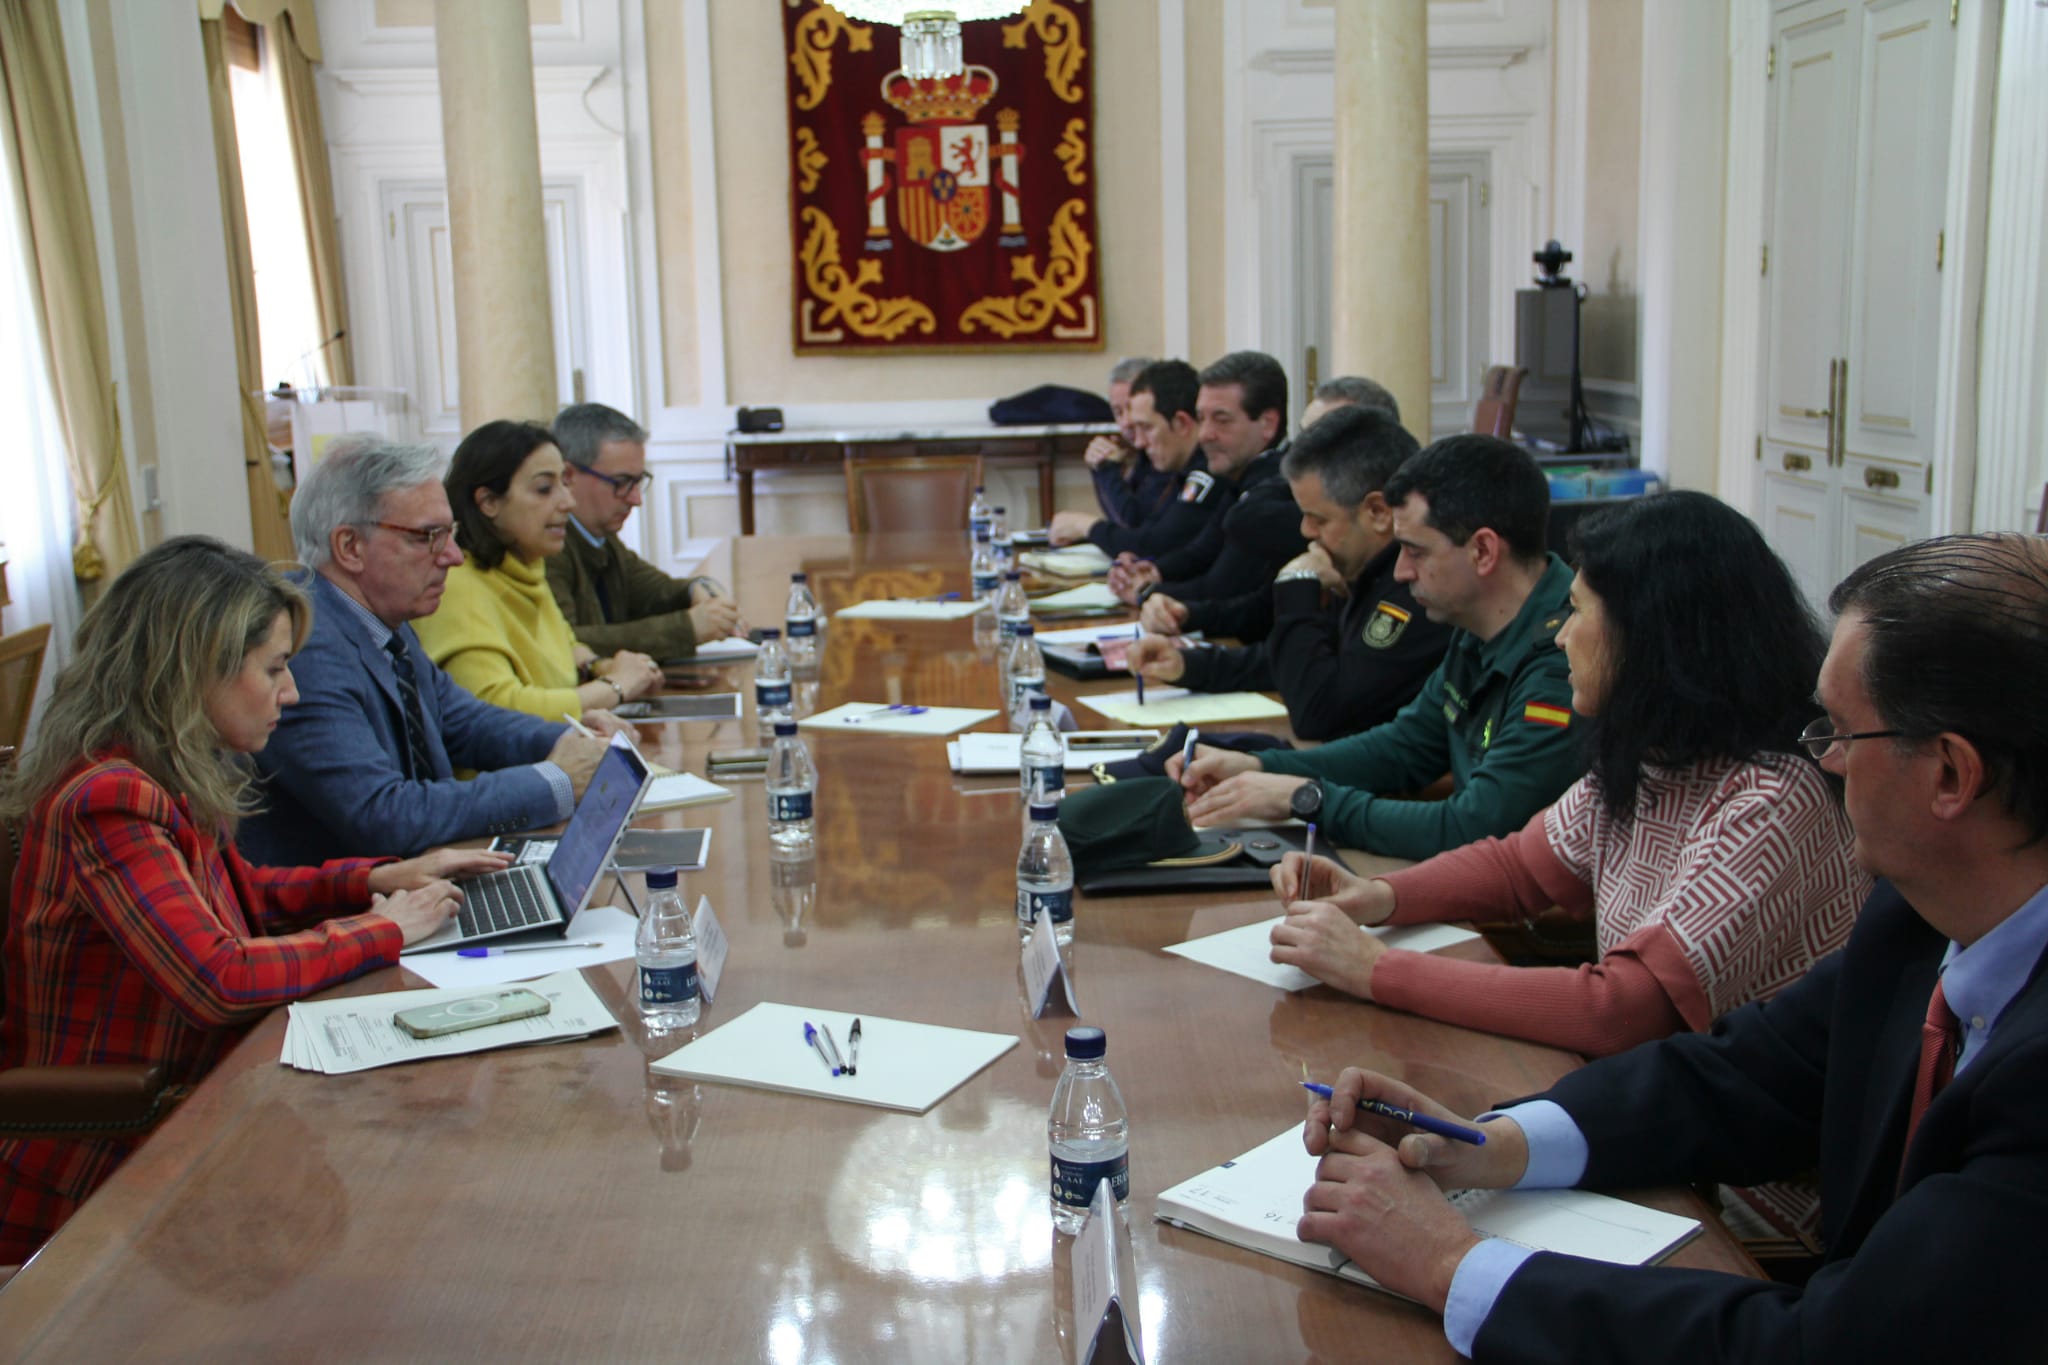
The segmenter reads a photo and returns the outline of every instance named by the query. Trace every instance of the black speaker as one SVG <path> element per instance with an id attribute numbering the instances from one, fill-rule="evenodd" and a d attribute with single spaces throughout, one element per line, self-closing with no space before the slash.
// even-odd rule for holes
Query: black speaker
<path id="1" fill-rule="evenodd" d="M 779 432 L 784 429 L 783 413 L 776 407 L 752 408 L 742 406 L 738 409 L 736 415 L 736 430 L 741 433 L 760 433 Z"/>

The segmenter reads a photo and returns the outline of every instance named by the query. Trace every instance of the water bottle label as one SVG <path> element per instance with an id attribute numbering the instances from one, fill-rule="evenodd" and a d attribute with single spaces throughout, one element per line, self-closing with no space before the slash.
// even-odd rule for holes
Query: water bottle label
<path id="1" fill-rule="evenodd" d="M 787 618 L 785 633 L 789 638 L 802 638 L 814 636 L 816 629 L 815 619 L 807 618 Z"/>
<path id="2" fill-rule="evenodd" d="M 1021 925 L 1034 923 L 1042 915 L 1048 917 L 1055 926 L 1072 920 L 1072 888 L 1043 892 L 1036 892 L 1020 886 L 1017 892 L 1017 917 Z"/>
<path id="3" fill-rule="evenodd" d="M 991 526 L 991 518 L 986 516 L 970 518 L 970 539 L 977 539 L 984 533 L 989 531 Z"/>
<path id="4" fill-rule="evenodd" d="M 696 999 L 699 994 L 699 978 L 696 963 L 692 962 L 678 966 L 668 967 L 639 966 L 640 1002 L 644 1006 L 684 1003 Z"/>
<path id="5" fill-rule="evenodd" d="M 771 683 L 756 683 L 757 710 L 779 709 L 786 709 L 791 705 L 792 687 L 788 681 Z"/>
<path id="6" fill-rule="evenodd" d="M 998 621 L 1000 638 L 1006 640 L 1014 639 L 1017 626 L 1027 622 L 1029 617 L 998 616 Z"/>
<path id="7" fill-rule="evenodd" d="M 1012 680 L 1011 705 L 1013 709 L 1027 706 L 1029 698 L 1035 694 L 1045 694 L 1046 690 L 1045 680 L 1041 677 L 1017 677 Z"/>
<path id="8" fill-rule="evenodd" d="M 1054 1201 L 1066 1207 L 1084 1209 L 1091 1204 L 1097 1187 L 1105 1179 L 1110 1181 L 1113 1195 L 1119 1202 L 1127 1199 L 1129 1186 L 1128 1151 L 1108 1159 L 1092 1162 L 1069 1162 L 1055 1155 L 1051 1157 L 1051 1188 Z"/>
<path id="9" fill-rule="evenodd" d="M 1000 581 L 999 575 L 992 573 L 972 575 L 971 582 L 973 594 L 978 597 L 985 596 L 995 591 Z"/>
<path id="10" fill-rule="evenodd" d="M 811 819 L 813 812 L 813 794 L 808 791 L 783 793 L 769 792 L 769 815 L 772 822 L 797 822 Z"/>
<path id="11" fill-rule="evenodd" d="M 1038 791 L 1048 796 L 1063 792 L 1065 784 L 1065 770 L 1063 765 L 1044 765 L 1032 767 L 1031 772 L 1032 780 Z"/>

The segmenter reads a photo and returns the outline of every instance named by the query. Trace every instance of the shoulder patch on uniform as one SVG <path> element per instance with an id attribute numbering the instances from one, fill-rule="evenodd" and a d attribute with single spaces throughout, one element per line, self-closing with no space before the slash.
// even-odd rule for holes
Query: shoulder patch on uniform
<path id="1" fill-rule="evenodd" d="M 1400 638 L 1411 618 L 1411 613 L 1392 603 L 1382 601 L 1376 604 L 1375 609 L 1363 628 L 1362 639 L 1367 646 L 1380 649 L 1388 648 Z"/>
<path id="2" fill-rule="evenodd" d="M 1573 714 L 1568 707 L 1547 703 L 1531 701 L 1525 705 L 1523 716 L 1525 721 L 1556 728 L 1568 728 Z"/>
<path id="3" fill-rule="evenodd" d="M 1197 470 L 1187 474 L 1179 499 L 1184 502 L 1203 502 L 1215 483 L 1211 475 L 1205 471 Z"/>
<path id="4" fill-rule="evenodd" d="M 1543 620 L 1541 630 L 1547 634 L 1554 637 L 1568 619 L 1571 614 L 1567 611 Z"/>

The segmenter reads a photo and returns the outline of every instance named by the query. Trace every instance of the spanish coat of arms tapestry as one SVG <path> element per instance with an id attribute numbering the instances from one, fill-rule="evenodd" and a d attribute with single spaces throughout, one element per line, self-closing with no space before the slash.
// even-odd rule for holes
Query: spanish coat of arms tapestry
<path id="1" fill-rule="evenodd" d="M 912 80 L 897 65 L 898 32 L 888 25 L 855 23 L 821 0 L 785 0 L 794 273 L 794 345 L 802 354 L 1102 349 L 1103 325 L 1095 217 L 1091 35 L 1086 0 L 1035 0 L 1015 19 L 967 22 L 961 27 L 966 71 L 945 80 Z"/>

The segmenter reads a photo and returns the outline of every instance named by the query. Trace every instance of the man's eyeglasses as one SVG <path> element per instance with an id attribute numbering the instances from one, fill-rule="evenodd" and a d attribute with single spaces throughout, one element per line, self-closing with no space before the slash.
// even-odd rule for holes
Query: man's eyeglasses
<path id="1" fill-rule="evenodd" d="M 1817 718 L 1804 728 L 1799 737 L 1799 742 L 1815 760 L 1824 759 L 1836 745 L 1867 738 L 1885 738 L 1902 737 L 1905 733 L 1897 729 L 1843 734 L 1831 732 L 1831 723 L 1825 716 Z"/>
<path id="2" fill-rule="evenodd" d="M 622 498 L 628 497 L 637 490 L 643 491 L 654 480 L 652 473 L 630 474 L 606 474 L 584 464 L 569 462 L 576 470 L 609 484 L 616 495 Z"/>
<path id="3" fill-rule="evenodd" d="M 451 523 L 421 527 L 415 527 L 375 520 L 371 525 L 403 534 L 425 549 L 429 555 L 438 554 L 456 529 L 456 524 Z"/>

